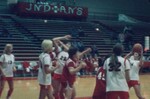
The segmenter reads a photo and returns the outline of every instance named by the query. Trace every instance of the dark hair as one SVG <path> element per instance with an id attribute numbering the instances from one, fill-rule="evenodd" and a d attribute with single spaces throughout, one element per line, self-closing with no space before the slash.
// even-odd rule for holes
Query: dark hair
<path id="1" fill-rule="evenodd" d="M 70 43 L 70 40 L 60 40 L 65 44 Z"/>
<path id="2" fill-rule="evenodd" d="M 73 57 L 78 51 L 78 49 L 74 47 L 71 47 L 68 52 L 69 54 L 69 58 L 73 58 Z"/>
<path id="3" fill-rule="evenodd" d="M 116 68 L 119 66 L 117 65 L 121 63 L 119 62 L 117 56 L 120 56 L 123 52 L 123 48 L 122 44 L 117 43 L 113 48 L 113 53 L 110 57 L 110 61 L 109 66 L 111 66 L 112 70 L 114 68 Z M 114 70 L 117 71 L 116 69 Z"/>
<path id="4" fill-rule="evenodd" d="M 123 52 L 123 45 L 119 43 L 117 43 L 113 48 L 113 54 L 117 55 L 115 56 L 120 56 Z"/>

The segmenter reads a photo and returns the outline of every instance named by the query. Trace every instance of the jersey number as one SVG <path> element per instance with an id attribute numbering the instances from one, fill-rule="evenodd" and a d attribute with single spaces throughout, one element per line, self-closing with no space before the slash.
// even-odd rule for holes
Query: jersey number
<path id="1" fill-rule="evenodd" d="M 114 64 L 110 63 L 109 64 L 109 68 L 110 66 L 109 70 L 110 72 L 113 71 L 121 71 L 119 67 L 121 66 L 121 63 L 119 62 L 118 61 L 115 67 Z"/>
<path id="2" fill-rule="evenodd" d="M 65 57 L 61 56 L 60 59 L 60 60 L 65 61 L 67 60 L 67 57 Z"/>
<path id="3" fill-rule="evenodd" d="M 100 72 L 97 77 L 98 77 L 99 81 L 101 78 L 101 80 L 105 80 L 105 78 L 104 73 Z"/>

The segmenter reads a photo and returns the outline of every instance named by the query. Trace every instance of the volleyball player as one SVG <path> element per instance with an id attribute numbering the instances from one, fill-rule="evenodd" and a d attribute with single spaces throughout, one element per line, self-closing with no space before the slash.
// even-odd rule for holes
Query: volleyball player
<path id="1" fill-rule="evenodd" d="M 40 88 L 39 99 L 45 99 L 47 97 L 49 99 L 53 99 L 52 87 L 51 84 L 52 82 L 51 73 L 58 68 L 58 65 L 55 66 L 57 67 L 52 67 L 52 63 L 49 53 L 50 52 L 52 51 L 53 44 L 51 40 L 43 40 L 42 44 L 41 45 L 43 52 L 40 54 L 39 59 L 39 66 L 38 77 L 38 81 L 40 85 Z"/>
<path id="2" fill-rule="evenodd" d="M 9 82 L 8 83 L 9 89 L 7 94 L 6 99 L 10 99 L 14 89 L 13 75 L 14 77 L 13 72 L 16 71 L 15 64 L 14 65 L 15 59 L 15 58 L 13 54 L 12 53 L 13 49 L 13 45 L 11 44 L 6 44 L 5 48 L 4 49 L 4 53 L 1 55 L 0 60 L 0 97 L 1 97 L 2 92 L 4 88 L 5 81 Z"/>
<path id="3" fill-rule="evenodd" d="M 143 65 L 143 59 L 142 61 L 143 57 L 143 51 L 142 49 L 141 53 L 138 53 L 133 51 L 128 54 L 127 54 L 125 58 L 128 59 L 131 65 L 130 76 L 130 80 L 128 84 L 130 89 L 132 87 L 133 87 L 135 91 L 136 95 L 138 98 L 139 99 L 146 99 L 142 96 L 141 91 L 139 79 L 139 71 L 140 69 Z"/>
<path id="4" fill-rule="evenodd" d="M 107 99 L 129 99 L 129 95 L 128 91 L 129 91 L 128 85 L 127 83 L 130 79 L 129 75 L 130 67 L 129 61 L 124 59 L 121 55 L 123 51 L 123 46 L 120 44 L 116 44 L 113 48 L 113 52 L 111 56 L 107 59 L 106 60 L 104 63 L 104 69 L 106 72 L 106 89 Z"/>

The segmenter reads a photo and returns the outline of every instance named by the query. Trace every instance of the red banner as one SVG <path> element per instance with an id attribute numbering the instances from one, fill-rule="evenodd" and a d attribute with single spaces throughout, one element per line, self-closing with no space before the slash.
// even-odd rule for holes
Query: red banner
<path id="1" fill-rule="evenodd" d="M 68 17 L 73 18 L 71 17 L 76 18 L 74 17 L 79 18 L 86 18 L 88 15 L 88 8 L 75 6 L 70 6 L 58 5 L 42 4 L 33 3 L 19 2 L 17 6 L 18 8 L 18 12 L 21 16 L 21 14 L 25 15 L 23 14 L 30 15 L 37 15 L 56 17 Z"/>

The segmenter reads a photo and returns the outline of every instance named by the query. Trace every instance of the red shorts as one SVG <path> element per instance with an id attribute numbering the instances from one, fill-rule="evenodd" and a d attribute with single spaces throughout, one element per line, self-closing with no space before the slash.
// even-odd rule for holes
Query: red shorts
<path id="1" fill-rule="evenodd" d="M 44 85 L 40 84 L 40 88 L 43 89 L 51 89 L 52 86 L 50 85 Z"/>
<path id="2" fill-rule="evenodd" d="M 92 99 L 106 99 L 106 92 L 99 92 L 99 94 L 95 95 L 92 96 Z"/>
<path id="3" fill-rule="evenodd" d="M 107 99 L 118 99 L 119 96 L 119 99 L 129 99 L 129 93 L 128 92 L 118 91 L 111 91 L 106 93 L 107 95 Z"/>
<path id="4" fill-rule="evenodd" d="M 58 74 L 54 73 L 53 75 L 53 79 L 56 80 L 61 80 L 61 74 Z"/>
<path id="5" fill-rule="evenodd" d="M 133 87 L 135 85 L 140 85 L 139 81 L 135 80 L 130 80 L 128 83 L 129 88 Z"/>
<path id="6" fill-rule="evenodd" d="M 62 82 L 61 81 L 61 86 L 64 88 L 71 87 L 69 88 L 73 88 L 73 84 L 70 84 L 66 81 Z"/>
<path id="7" fill-rule="evenodd" d="M 13 77 L 2 77 L 1 80 L 8 81 L 12 81 L 13 79 Z"/>

